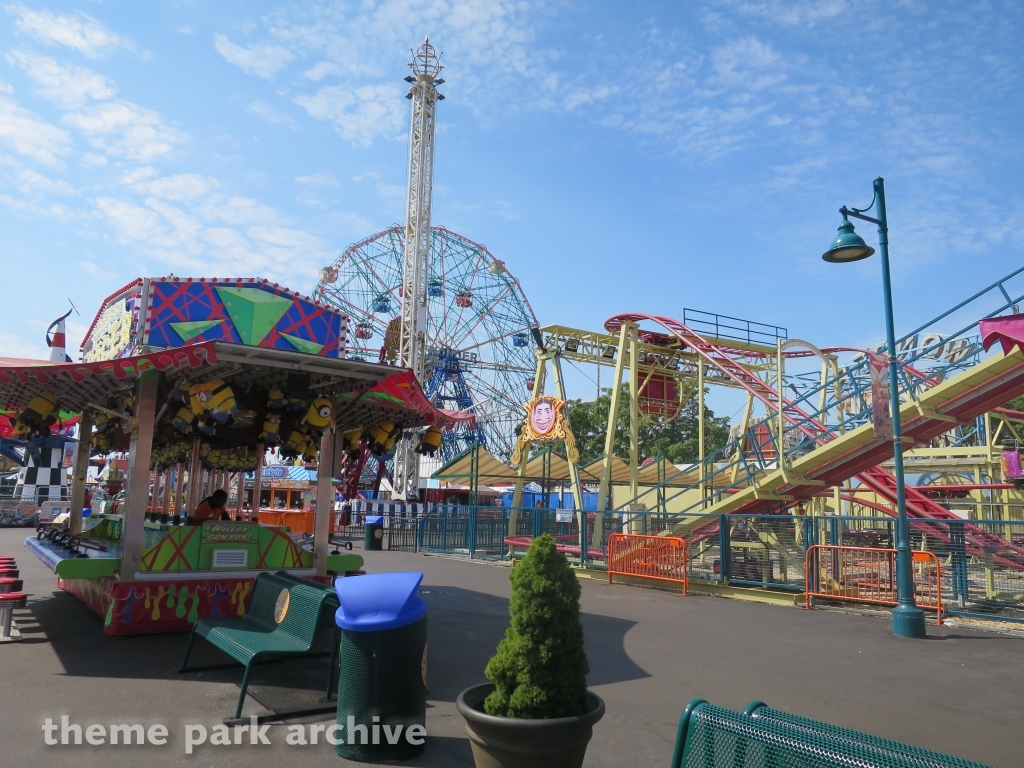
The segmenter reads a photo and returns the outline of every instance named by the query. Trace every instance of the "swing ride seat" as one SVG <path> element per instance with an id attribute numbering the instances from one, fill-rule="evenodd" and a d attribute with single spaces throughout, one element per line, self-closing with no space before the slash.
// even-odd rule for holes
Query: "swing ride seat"
<path id="1" fill-rule="evenodd" d="M 190 636 L 179 673 L 191 671 L 186 666 L 195 638 L 201 636 L 245 667 L 234 718 L 240 717 L 253 665 L 260 657 L 309 655 L 313 646 L 321 610 L 330 593 L 314 584 L 301 584 L 292 579 L 269 573 L 261 573 L 256 578 L 251 599 L 244 616 L 236 618 L 204 618 L 197 621 Z"/>

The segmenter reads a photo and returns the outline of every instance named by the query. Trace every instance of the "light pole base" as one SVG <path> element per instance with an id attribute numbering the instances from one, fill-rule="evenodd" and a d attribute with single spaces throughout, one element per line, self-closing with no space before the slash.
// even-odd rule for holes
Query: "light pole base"
<path id="1" fill-rule="evenodd" d="M 921 639 L 926 637 L 925 615 L 923 610 L 911 605 L 898 605 L 892 612 L 892 624 L 894 636 Z"/>

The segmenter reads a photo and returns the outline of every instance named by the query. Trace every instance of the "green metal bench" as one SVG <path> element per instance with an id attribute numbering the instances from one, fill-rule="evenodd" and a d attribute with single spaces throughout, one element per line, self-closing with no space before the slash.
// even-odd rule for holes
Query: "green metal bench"
<path id="1" fill-rule="evenodd" d="M 753 702 L 742 714 L 714 706 L 701 699 L 695 699 L 686 706 L 680 719 L 671 768 L 854 768 L 987 768 L 981 764 L 774 710 L 759 702 Z"/>
<path id="2" fill-rule="evenodd" d="M 234 718 L 240 717 L 253 665 L 260 657 L 308 655 L 312 649 L 323 603 L 330 597 L 328 591 L 313 584 L 300 584 L 295 579 L 267 573 L 257 575 L 248 608 L 244 616 L 237 618 L 206 618 L 198 620 L 193 628 L 179 672 L 196 671 L 187 669 L 187 662 L 196 637 L 202 637 L 243 665 L 245 669 Z"/>

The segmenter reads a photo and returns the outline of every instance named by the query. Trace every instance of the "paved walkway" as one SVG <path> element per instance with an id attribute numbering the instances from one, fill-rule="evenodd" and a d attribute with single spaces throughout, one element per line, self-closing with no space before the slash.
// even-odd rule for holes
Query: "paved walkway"
<path id="1" fill-rule="evenodd" d="M 1024 639 L 931 625 L 927 641 L 895 639 L 883 619 L 660 592 L 583 580 L 583 610 L 592 686 L 607 702 L 607 715 L 594 731 L 587 766 L 667 766 L 680 709 L 695 696 L 735 709 L 759 698 L 774 707 L 1005 768 L 1021 765 L 1024 752 Z M 20 545 L 30 530 L 0 529 L 0 555 L 16 555 L 30 596 L 29 606 L 16 615 L 27 641 L 0 647 L 1 766 L 100 766 L 177 765 L 214 766 L 347 765 L 329 746 L 285 746 L 286 725 L 270 728 L 271 746 L 202 746 L 185 755 L 185 724 L 214 725 L 233 710 L 241 673 L 231 670 L 182 677 L 175 674 L 187 638 L 185 634 L 121 639 L 104 636 L 100 619 L 55 586 L 55 578 Z M 477 562 L 384 551 L 368 555 L 368 572 L 423 570 L 430 625 L 428 749 L 409 766 L 472 765 L 463 725 L 453 705 L 459 690 L 484 680 L 482 670 L 507 626 L 508 568 Z M 41 725 L 47 716 L 58 722 L 62 714 L 79 724 L 163 723 L 171 734 L 166 746 L 44 746 Z M 303 662 L 286 662 L 256 671 L 246 712 L 316 700 L 321 677 Z"/>

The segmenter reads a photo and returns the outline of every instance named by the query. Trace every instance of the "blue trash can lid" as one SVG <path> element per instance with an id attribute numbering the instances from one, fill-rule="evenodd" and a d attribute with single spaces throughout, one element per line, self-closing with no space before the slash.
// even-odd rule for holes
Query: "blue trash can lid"
<path id="1" fill-rule="evenodd" d="M 365 523 L 372 525 L 374 524 L 379 525 L 383 525 L 384 517 L 383 515 L 371 515 L 365 517 Z"/>
<path id="2" fill-rule="evenodd" d="M 423 577 L 421 572 L 373 574 L 336 580 L 335 587 L 340 604 L 335 616 L 337 625 L 343 629 L 360 632 L 378 631 L 401 627 L 421 619 L 427 612 L 426 602 L 416 594 Z"/>

